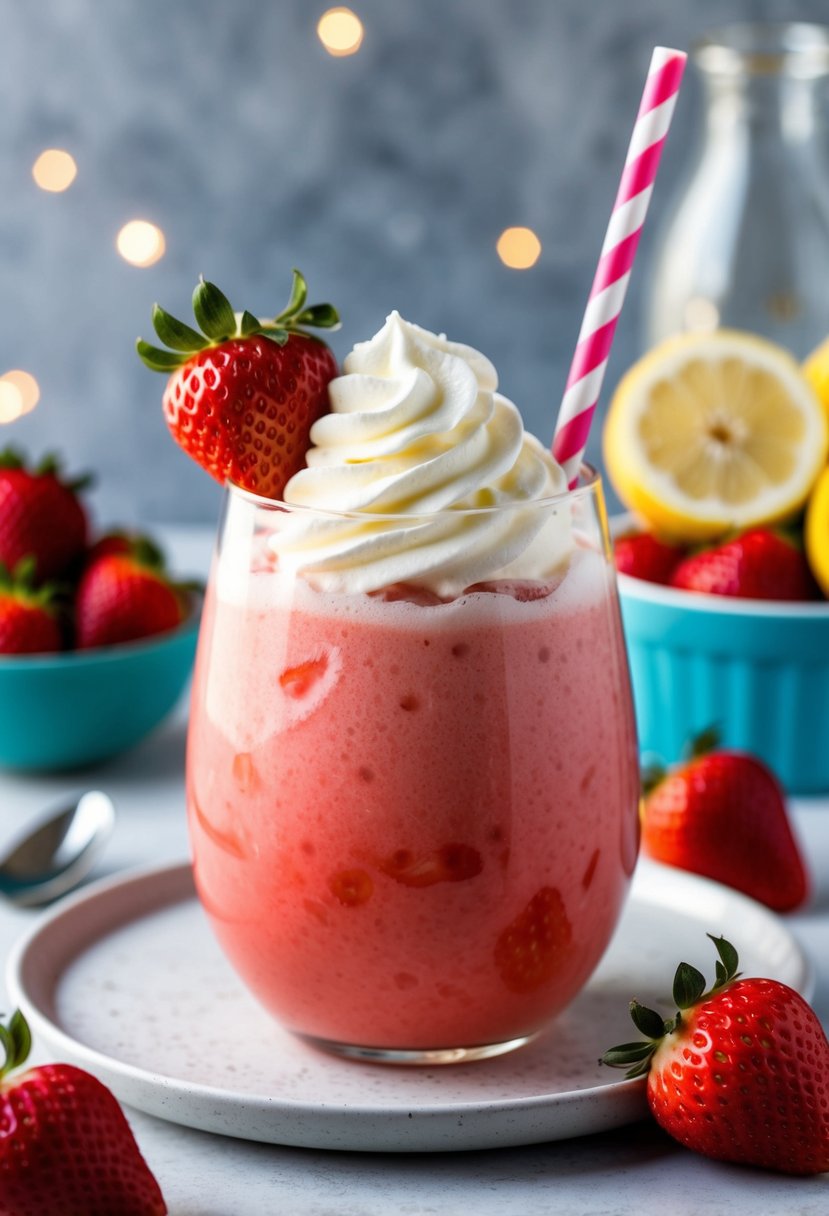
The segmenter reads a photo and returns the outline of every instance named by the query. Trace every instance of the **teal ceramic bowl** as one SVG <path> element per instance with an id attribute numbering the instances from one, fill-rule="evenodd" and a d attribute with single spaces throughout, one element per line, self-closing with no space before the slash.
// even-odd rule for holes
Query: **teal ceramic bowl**
<path id="1" fill-rule="evenodd" d="M 185 686 L 193 664 L 198 628 L 198 612 L 194 612 L 180 628 L 145 640 L 92 650 L 16 657 L 0 656 L 0 766 L 21 770 L 42 771 L 76 768 L 102 761 L 135 745 L 159 724 L 178 699 Z"/>
<path id="2" fill-rule="evenodd" d="M 681 758 L 689 740 L 711 726 L 717 728 L 724 746 L 749 751 L 767 762 L 789 793 L 814 794 L 829 792 L 829 603 L 772 603 L 690 593 L 619 575 L 618 583 L 635 701 L 640 750 L 671 763 Z"/>

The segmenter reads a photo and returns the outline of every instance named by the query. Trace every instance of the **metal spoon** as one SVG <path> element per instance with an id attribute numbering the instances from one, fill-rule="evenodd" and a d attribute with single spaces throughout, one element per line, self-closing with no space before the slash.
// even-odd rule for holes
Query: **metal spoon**
<path id="1" fill-rule="evenodd" d="M 94 865 L 112 831 L 115 815 L 114 806 L 110 798 L 101 791 L 89 791 L 80 796 L 75 803 L 62 809 L 38 825 L 16 844 L 0 861 L 0 895 L 20 906 L 36 906 L 53 901 L 80 883 Z"/>

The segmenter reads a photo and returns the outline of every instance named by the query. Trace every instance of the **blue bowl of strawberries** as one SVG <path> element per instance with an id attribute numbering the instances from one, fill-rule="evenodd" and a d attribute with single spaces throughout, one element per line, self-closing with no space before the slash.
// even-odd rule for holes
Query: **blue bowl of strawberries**
<path id="1" fill-rule="evenodd" d="M 815 795 L 829 791 L 829 603 L 816 583 L 796 537 L 768 527 L 752 528 L 718 543 L 691 548 L 657 538 L 627 518 L 617 522 L 615 547 L 621 605 L 635 700 L 641 751 L 671 763 L 684 756 L 690 739 L 713 727 L 725 745 L 763 758 L 789 793 Z"/>
<path id="2" fill-rule="evenodd" d="M 149 539 L 115 531 L 90 543 L 89 521 L 81 495 L 82 483 L 65 481 L 53 459 L 29 469 L 17 451 L 0 453 L 0 766 L 37 771 L 77 768 L 102 761 L 136 744 L 161 722 L 183 691 L 192 668 L 198 629 L 198 594 L 192 585 L 173 583 L 167 576 L 160 551 Z"/>

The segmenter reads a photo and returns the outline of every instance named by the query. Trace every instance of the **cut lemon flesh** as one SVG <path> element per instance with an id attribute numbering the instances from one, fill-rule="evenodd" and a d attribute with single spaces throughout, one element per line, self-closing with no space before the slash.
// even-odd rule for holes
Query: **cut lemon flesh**
<path id="1" fill-rule="evenodd" d="M 829 432 L 827 417 L 815 393 L 794 359 L 784 349 L 753 335 L 723 329 L 712 334 L 690 334 L 674 337 L 654 348 L 625 374 L 610 404 L 604 432 L 604 459 L 611 480 L 622 501 L 657 532 L 689 541 L 712 539 L 730 530 L 779 521 L 796 513 L 803 505 L 826 460 Z"/>
<path id="2" fill-rule="evenodd" d="M 806 555 L 813 574 L 825 595 L 829 598 L 829 467 L 820 474 L 807 505 L 804 529 L 804 539 Z"/>
<path id="3" fill-rule="evenodd" d="M 804 375 L 812 386 L 823 406 L 829 419 L 829 337 L 804 361 L 802 368 Z"/>

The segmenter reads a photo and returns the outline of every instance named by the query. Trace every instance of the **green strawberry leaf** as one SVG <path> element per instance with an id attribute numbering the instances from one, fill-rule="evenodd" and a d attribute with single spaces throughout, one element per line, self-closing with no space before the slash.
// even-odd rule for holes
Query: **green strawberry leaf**
<path id="1" fill-rule="evenodd" d="M 25 458 L 22 452 L 11 445 L 0 451 L 0 468 L 7 469 L 20 469 L 25 467 Z"/>
<path id="2" fill-rule="evenodd" d="M 711 934 L 707 934 L 717 949 L 719 958 L 715 966 L 716 972 L 716 979 L 715 988 L 721 987 L 738 976 L 739 958 L 737 950 L 723 936 L 715 937 Z"/>
<path id="3" fill-rule="evenodd" d="M 31 1037 L 29 1028 L 21 1012 L 17 1009 L 12 1016 L 8 1025 L 0 1021 L 0 1047 L 3 1053 L 3 1059 L 0 1065 L 0 1078 L 4 1077 L 7 1073 L 20 1066 L 28 1057 L 31 1047 Z"/>
<path id="4" fill-rule="evenodd" d="M 162 350 L 139 338 L 136 342 L 136 351 L 146 366 L 152 370 L 163 372 L 170 372 L 181 366 L 184 361 L 180 353 Z"/>
<path id="5" fill-rule="evenodd" d="M 201 278 L 193 294 L 193 308 L 196 319 L 203 333 L 215 342 L 219 342 L 236 334 L 237 326 L 235 314 L 228 300 L 219 288 Z"/>
<path id="6" fill-rule="evenodd" d="M 173 350 L 181 352 L 195 352 L 204 349 L 208 344 L 207 339 L 201 334 L 168 313 L 157 304 L 153 304 L 152 321 L 156 334 L 160 341 Z"/>
<path id="7" fill-rule="evenodd" d="M 601 1058 L 600 1062 L 613 1067 L 626 1067 L 631 1064 L 638 1062 L 650 1057 L 654 1048 L 653 1043 L 639 1041 L 618 1045 L 605 1052 Z"/>
<path id="8" fill-rule="evenodd" d="M 721 745 L 721 731 L 717 725 L 712 724 L 689 741 L 684 750 L 687 760 L 697 759 L 714 751 Z"/>
<path id="9" fill-rule="evenodd" d="M 11 1059 L 8 1063 L 8 1067 L 15 1068 L 23 1064 L 29 1055 L 32 1043 L 31 1035 L 28 1024 L 21 1011 L 17 1009 L 12 1016 L 8 1027 L 12 1046 L 12 1054 Z"/>
<path id="10" fill-rule="evenodd" d="M 294 267 L 293 274 L 291 295 L 287 305 L 277 317 L 277 321 L 283 321 L 293 317 L 303 308 L 307 297 L 307 284 L 301 273 Z"/>
<path id="11" fill-rule="evenodd" d="M 656 1012 L 634 1000 L 629 1003 L 631 1017 L 638 1030 L 652 1040 L 661 1039 L 665 1033 L 665 1023 L 663 1018 Z"/>
<path id="12" fill-rule="evenodd" d="M 300 313 L 293 319 L 292 327 L 307 325 L 319 328 L 333 329 L 339 326 L 340 318 L 336 309 L 331 304 L 320 304 L 312 306 Z"/>
<path id="13" fill-rule="evenodd" d="M 247 310 L 244 310 L 241 316 L 239 324 L 239 331 L 242 336 L 245 337 L 261 332 L 262 325 L 259 319 Z"/>
<path id="14" fill-rule="evenodd" d="M 681 962 L 677 968 L 673 985 L 673 999 L 680 1010 L 689 1008 L 697 1002 L 705 991 L 705 978 L 698 970 L 689 964 Z"/>

